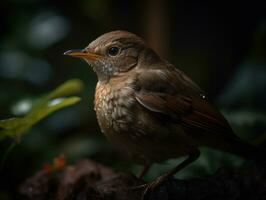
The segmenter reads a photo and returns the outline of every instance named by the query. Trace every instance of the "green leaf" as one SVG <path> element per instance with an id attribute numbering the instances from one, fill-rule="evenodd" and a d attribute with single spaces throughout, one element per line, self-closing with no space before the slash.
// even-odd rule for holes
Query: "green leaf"
<path id="1" fill-rule="evenodd" d="M 67 107 L 75 104 L 81 100 L 80 98 L 75 96 L 67 97 L 63 97 L 63 96 L 72 94 L 81 91 L 83 87 L 83 83 L 80 80 L 74 79 L 66 82 L 51 92 L 47 95 L 36 101 L 39 103 L 37 103 L 32 110 L 23 117 L 12 118 L 3 120 L 0 121 L 0 140 L 1 140 L 8 136 L 15 138 L 18 142 L 22 135 L 26 133 L 31 127 L 50 114 L 65 107 Z"/>
<path id="2" fill-rule="evenodd" d="M 46 100 L 54 99 L 55 98 L 65 96 L 82 91 L 83 89 L 83 84 L 81 80 L 77 79 L 73 79 L 66 81 L 66 82 L 57 88 L 48 95 L 46 96 Z"/>
<path id="3" fill-rule="evenodd" d="M 80 98 L 78 97 L 69 97 L 67 98 L 60 98 L 54 99 L 39 107 L 37 108 L 39 109 L 34 109 L 32 113 L 31 111 L 25 118 L 25 122 L 28 123 L 36 123 L 51 113 L 62 108 L 75 104 L 80 101 Z"/>

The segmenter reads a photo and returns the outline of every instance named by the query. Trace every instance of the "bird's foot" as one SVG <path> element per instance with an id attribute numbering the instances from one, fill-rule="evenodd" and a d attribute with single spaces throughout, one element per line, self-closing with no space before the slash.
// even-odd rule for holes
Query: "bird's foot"
<path id="1" fill-rule="evenodd" d="M 146 184 L 145 189 L 142 195 L 142 200 L 149 199 L 149 198 L 154 191 L 156 189 L 160 186 L 165 182 L 168 180 L 169 176 L 167 174 L 165 175 L 160 176 L 153 181 L 149 183 Z"/>
<path id="2" fill-rule="evenodd" d="M 142 196 L 141 200 L 149 199 L 149 198 L 154 191 L 156 189 L 160 186 L 166 181 L 168 180 L 169 176 L 167 175 L 164 175 L 160 176 L 153 181 L 149 183 L 144 184 L 137 186 L 133 187 L 132 190 L 143 190 Z"/>

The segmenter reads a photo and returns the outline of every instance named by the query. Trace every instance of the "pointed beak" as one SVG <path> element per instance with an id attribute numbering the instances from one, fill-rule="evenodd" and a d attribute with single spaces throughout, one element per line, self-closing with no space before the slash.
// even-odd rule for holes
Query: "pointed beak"
<path id="1" fill-rule="evenodd" d="M 103 57 L 99 55 L 94 53 L 83 51 L 85 50 L 80 49 L 78 50 L 69 50 L 65 52 L 64 53 L 63 55 L 71 56 L 74 57 L 81 58 L 93 61 L 99 60 L 99 59 Z"/>

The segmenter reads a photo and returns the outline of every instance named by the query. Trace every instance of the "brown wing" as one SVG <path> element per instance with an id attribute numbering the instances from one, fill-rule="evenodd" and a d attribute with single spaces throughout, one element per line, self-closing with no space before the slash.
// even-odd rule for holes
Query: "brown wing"
<path id="1" fill-rule="evenodd" d="M 169 117 L 175 123 L 182 124 L 187 133 L 198 141 L 202 139 L 202 143 L 209 143 L 208 140 L 212 138 L 216 140 L 223 139 L 227 140 L 228 139 L 237 138 L 232 132 L 231 128 L 227 122 L 217 109 L 211 105 L 205 97 L 204 92 L 190 79 L 182 72 L 173 68 L 174 69 L 165 69 L 161 70 L 157 69 L 156 70 L 152 69 L 138 75 L 137 82 L 139 90 L 135 92 L 135 97 L 140 104 L 149 110 Z"/>

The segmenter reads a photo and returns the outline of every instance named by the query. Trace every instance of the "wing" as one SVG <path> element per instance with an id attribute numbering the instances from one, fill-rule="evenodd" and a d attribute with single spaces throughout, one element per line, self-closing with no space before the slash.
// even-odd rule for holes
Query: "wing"
<path id="1" fill-rule="evenodd" d="M 169 67 L 164 69 L 150 69 L 138 75 L 136 83 L 138 89 L 136 90 L 135 95 L 136 100 L 144 107 L 149 110 L 160 114 L 166 116 L 175 123 L 181 124 L 188 134 L 195 139 L 205 141 L 213 137 L 214 139 L 225 138 L 231 139 L 236 138 L 227 122 L 217 109 L 209 103 L 204 92 L 190 79 L 182 72 L 174 68 Z M 212 133 L 210 137 L 210 133 Z"/>

